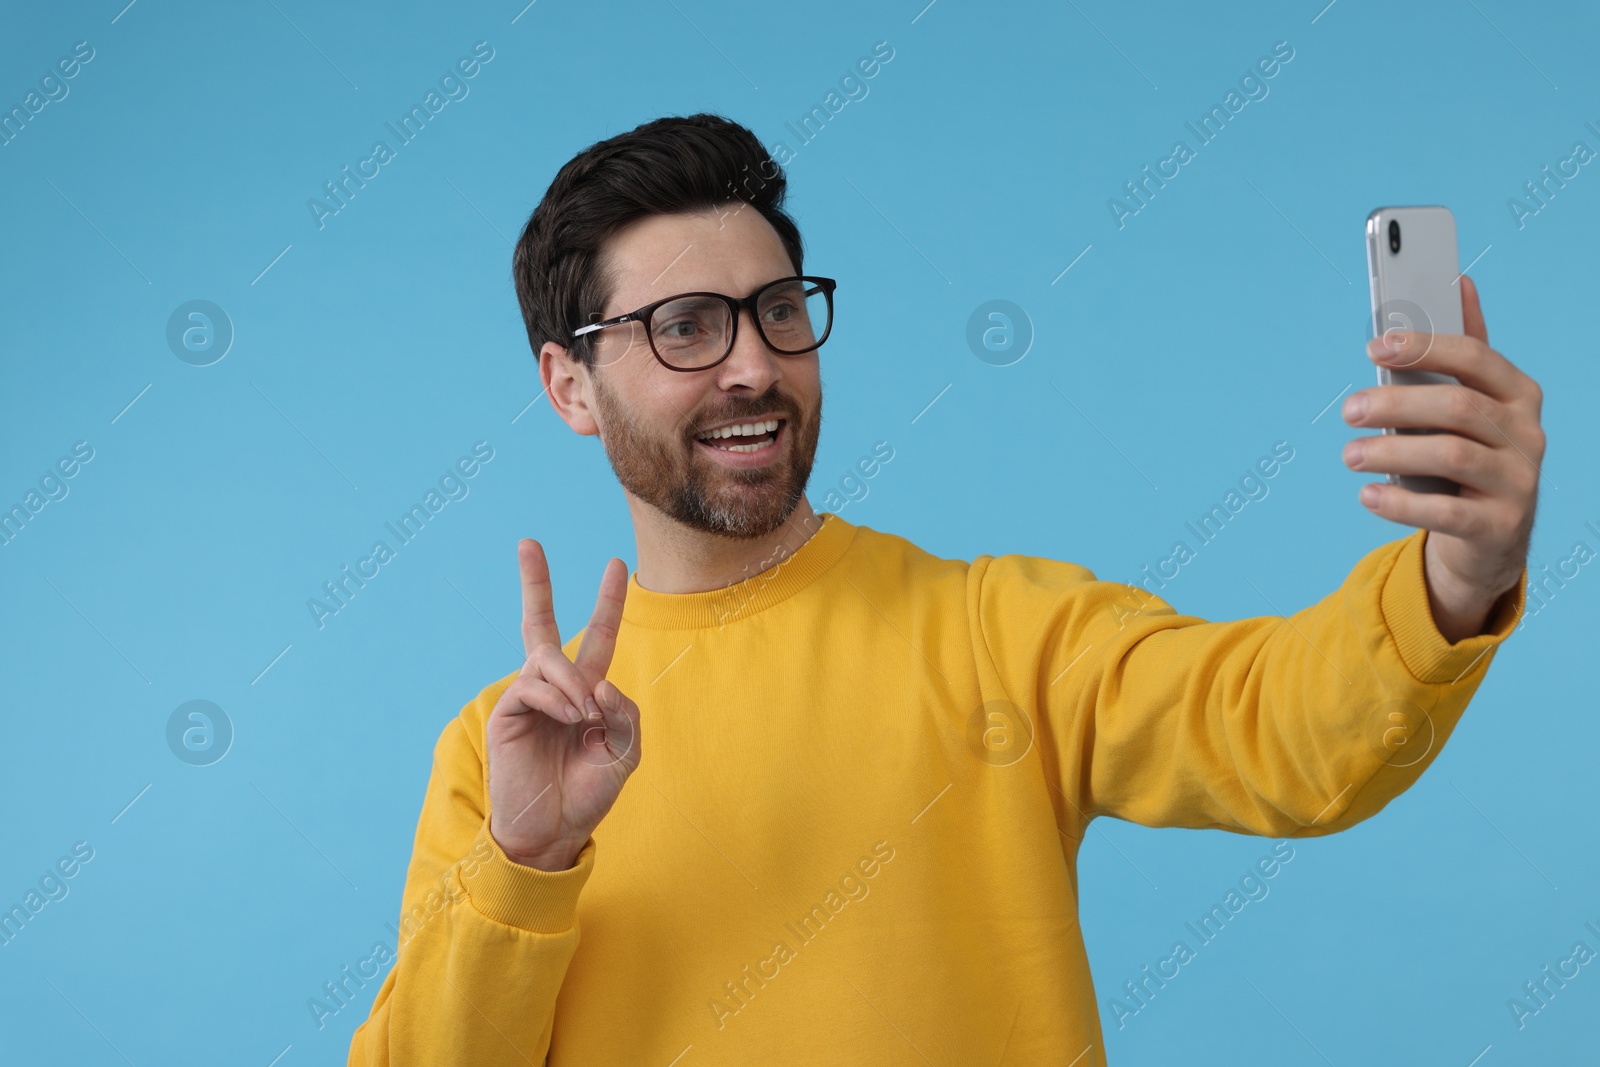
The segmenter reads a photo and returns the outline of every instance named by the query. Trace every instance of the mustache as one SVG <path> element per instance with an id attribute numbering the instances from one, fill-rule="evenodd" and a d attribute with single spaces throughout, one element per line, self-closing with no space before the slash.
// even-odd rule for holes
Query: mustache
<path id="1" fill-rule="evenodd" d="M 758 417 L 776 416 L 792 423 L 800 422 L 800 407 L 786 396 L 776 394 L 766 397 L 736 402 L 721 411 L 697 421 L 698 428 L 691 427 L 686 430 L 687 436 L 692 440 L 714 427 L 736 421 L 753 420 Z"/>

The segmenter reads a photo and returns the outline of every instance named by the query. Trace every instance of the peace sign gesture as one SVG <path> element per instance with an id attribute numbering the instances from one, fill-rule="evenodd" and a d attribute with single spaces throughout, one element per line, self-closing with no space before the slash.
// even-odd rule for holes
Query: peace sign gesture
<path id="1" fill-rule="evenodd" d="M 491 834 L 507 857 L 520 864 L 551 871 L 569 869 L 596 826 L 612 806 L 640 758 L 639 709 L 606 676 L 613 655 L 627 588 L 627 567 L 619 558 L 607 561 L 595 608 L 575 661 L 566 658 L 556 623 L 548 565 L 538 541 L 522 539 L 517 546 L 522 586 L 525 661 L 521 672 L 502 694 L 488 718 L 486 730 Z"/>

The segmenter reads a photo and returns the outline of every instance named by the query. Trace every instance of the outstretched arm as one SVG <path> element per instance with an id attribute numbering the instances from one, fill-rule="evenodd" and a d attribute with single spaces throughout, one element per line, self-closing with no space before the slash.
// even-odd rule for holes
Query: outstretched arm
<path id="1" fill-rule="evenodd" d="M 967 593 L 986 691 L 1015 704 L 1030 721 L 1064 831 L 1077 838 L 1094 815 L 1110 815 L 1145 825 L 1214 828 L 1270 836 L 1312 836 L 1338 831 L 1374 814 L 1419 777 L 1449 735 L 1483 678 L 1497 646 L 1511 633 L 1524 605 L 1521 581 L 1495 605 L 1483 634 L 1452 643 L 1435 627 L 1423 574 L 1426 530 L 1367 553 L 1333 594 L 1292 615 L 1213 622 L 1177 613 L 1163 600 L 1124 583 L 1097 581 L 1091 571 L 1073 564 L 1017 555 L 974 561 Z"/>
<path id="2" fill-rule="evenodd" d="M 1368 553 L 1329 597 L 1291 616 L 1212 622 L 1178 614 L 1164 601 L 1135 586 L 1096 581 L 1091 571 L 1069 564 L 1017 556 L 975 561 L 967 592 L 975 646 L 988 652 L 984 686 L 1035 722 L 1047 779 L 1058 788 L 1058 817 L 1073 837 L 1097 813 L 1155 826 L 1215 827 L 1269 836 L 1330 833 L 1374 814 L 1422 773 L 1452 730 L 1482 679 L 1494 652 L 1523 614 L 1527 553 L 1545 444 L 1538 384 L 1489 346 L 1476 287 L 1461 276 L 1464 335 L 1389 333 L 1368 345 L 1369 358 L 1394 367 L 1415 367 L 1454 375 L 1460 384 L 1376 386 L 1351 395 L 1343 414 L 1356 427 L 1434 428 L 1438 433 L 1380 435 L 1351 441 L 1344 458 L 1354 470 L 1447 477 L 1460 485 L 1459 495 L 1425 494 L 1386 484 L 1364 485 L 1361 500 L 1379 516 L 1421 529 Z"/>

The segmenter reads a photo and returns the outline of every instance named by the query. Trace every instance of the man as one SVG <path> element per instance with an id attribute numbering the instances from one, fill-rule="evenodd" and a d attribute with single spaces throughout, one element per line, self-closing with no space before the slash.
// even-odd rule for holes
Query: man
<path id="1" fill-rule="evenodd" d="M 943 561 L 899 537 L 814 512 L 804 493 L 821 427 L 820 344 L 830 327 L 834 282 L 803 272 L 800 234 L 782 208 L 786 179 L 747 129 L 710 114 L 654 121 L 586 149 L 561 169 L 522 234 L 513 259 L 517 292 L 552 408 L 576 433 L 599 436 L 631 509 L 639 566 L 609 560 L 589 627 L 563 641 L 556 628 L 547 563 L 538 541 L 520 541 L 526 663 L 483 690 L 440 734 L 402 901 L 402 948 L 351 1048 L 351 1064 L 1103 1064 L 1105 1054 L 1077 911 L 1076 855 L 1092 817 L 1288 837 L 1324 836 L 1372 816 L 1420 775 L 1458 720 L 1520 612 L 1543 437 L 1538 386 L 1488 346 L 1474 285 L 1461 278 L 1467 336 L 1410 337 L 1398 361 L 1456 375 L 1463 384 L 1365 388 L 1344 404 L 1357 427 L 1438 427 L 1437 435 L 1366 435 L 1345 452 L 1355 470 L 1448 476 L 1464 486 L 1459 496 L 1419 495 L 1383 483 L 1363 488 L 1367 507 L 1419 530 L 1368 553 L 1333 594 L 1295 615 L 1209 623 L 1074 564 L 1014 555 Z"/>

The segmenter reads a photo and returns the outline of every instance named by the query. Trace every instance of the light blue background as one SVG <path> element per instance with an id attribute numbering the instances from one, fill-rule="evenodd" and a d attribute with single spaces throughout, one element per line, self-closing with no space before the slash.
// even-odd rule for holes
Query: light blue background
<path id="1" fill-rule="evenodd" d="M 0 1037 L 7 1062 L 339 1064 L 375 990 L 316 1030 L 305 1001 L 390 932 L 437 732 L 479 688 L 518 666 L 515 539 L 537 535 L 549 549 L 564 635 L 584 624 L 607 557 L 635 558 L 625 507 L 597 441 L 571 434 L 542 399 L 509 280 L 510 243 L 560 164 L 586 145 L 659 115 L 714 109 L 748 125 L 771 146 L 881 39 L 895 57 L 788 167 L 811 270 L 841 281 L 813 503 L 880 439 L 897 453 L 843 518 L 901 534 L 946 558 L 1018 551 L 1079 562 L 1116 581 L 1153 562 L 1277 440 L 1296 457 L 1163 594 L 1181 610 L 1215 619 L 1294 611 L 1331 592 L 1362 554 L 1407 532 L 1359 506 L 1335 396 L 1368 383 L 1363 218 L 1380 204 L 1448 204 L 1483 297 L 1492 343 L 1545 385 L 1549 446 L 1532 569 L 1600 543 L 1593 310 L 1600 176 L 1591 164 L 1520 230 L 1505 202 L 1600 123 L 1593 8 L 1508 2 L 1070 5 L 652 2 L 314 5 L 298 0 L 221 5 L 110 2 L 13 8 L 0 41 L 0 101 L 9 109 L 80 39 L 96 56 L 0 155 L 5 218 L 0 274 L 0 503 L 9 506 L 80 439 L 96 456 L 0 555 L 4 723 L 0 903 L 9 906 L 79 839 L 96 856 L 0 955 Z M 1378 818 L 1333 838 L 1296 843 L 1296 859 L 1126 1030 L 1101 1013 L 1111 1062 L 1549 1064 L 1592 1056 L 1600 1031 L 1600 967 L 1590 966 L 1519 1033 L 1505 1002 L 1600 921 L 1593 657 L 1600 575 L 1587 567 L 1505 647 L 1437 765 Z M 1081 855 L 1082 920 L 1103 1008 L 1272 844 L 1226 833 L 1159 831 L 1100 820 Z M 304 604 L 480 439 L 496 451 L 470 487 L 320 632 Z M 496 53 L 456 101 L 320 231 L 305 203 L 481 39 Z M 1282 39 L 1296 55 L 1227 129 L 1119 231 L 1105 204 Z M 185 766 L 166 748 L 166 718 L 189 699 L 215 700 L 238 732 L 228 756 L 208 768 Z M 227 357 L 201 369 L 175 359 L 164 338 L 172 309 L 197 297 L 223 306 L 237 333 Z M 1003 368 L 979 361 L 964 341 L 968 315 L 991 298 L 1019 303 L 1036 333 L 1027 358 Z"/>

